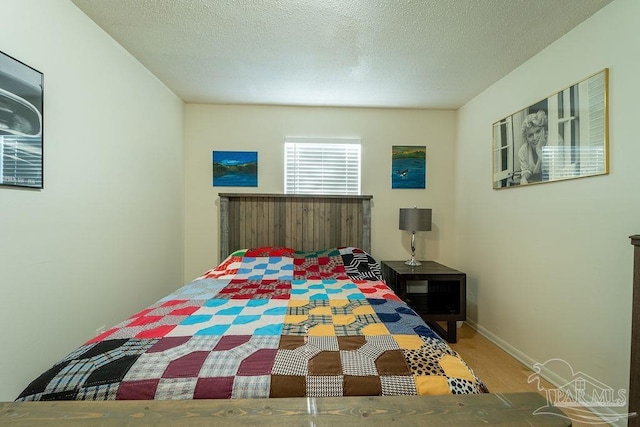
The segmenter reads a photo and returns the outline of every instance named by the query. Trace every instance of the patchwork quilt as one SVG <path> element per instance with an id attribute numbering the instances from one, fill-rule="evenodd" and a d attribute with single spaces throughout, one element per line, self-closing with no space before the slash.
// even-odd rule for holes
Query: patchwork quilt
<path id="1" fill-rule="evenodd" d="M 385 285 L 376 260 L 358 248 L 345 247 L 316 252 L 298 252 L 288 248 L 260 248 L 236 251 L 221 264 L 190 283 L 81 346 L 27 386 L 16 400 L 204 399 L 439 394 L 488 392 L 486 388 L 464 361 Z"/>

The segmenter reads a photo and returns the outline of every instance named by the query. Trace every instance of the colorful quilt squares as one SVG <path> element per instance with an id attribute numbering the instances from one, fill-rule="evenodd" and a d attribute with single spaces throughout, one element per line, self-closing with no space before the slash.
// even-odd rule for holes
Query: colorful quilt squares
<path id="1" fill-rule="evenodd" d="M 423 320 L 391 291 L 384 281 L 377 263 L 368 253 L 356 248 L 336 248 L 312 252 L 299 252 L 289 248 L 265 247 L 237 251 L 213 269 L 85 343 L 31 382 L 18 397 L 18 401 L 41 400 L 219 399 L 242 398 L 308 397 L 474 393 L 487 392 L 486 388 L 458 355 L 425 324 Z"/>

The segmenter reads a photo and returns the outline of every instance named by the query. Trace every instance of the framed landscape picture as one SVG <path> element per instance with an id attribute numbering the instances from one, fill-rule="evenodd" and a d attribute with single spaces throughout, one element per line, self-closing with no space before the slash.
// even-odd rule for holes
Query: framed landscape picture
<path id="1" fill-rule="evenodd" d="M 426 188 L 426 146 L 392 146 L 392 172 L 391 177 L 392 189 L 422 189 Z"/>
<path id="2" fill-rule="evenodd" d="M 493 124 L 493 189 L 500 189 L 608 174 L 608 69 L 604 69 Z"/>
<path id="3" fill-rule="evenodd" d="M 258 175 L 258 153 L 250 151 L 213 151 L 213 186 L 238 187 L 257 187 Z"/>
<path id="4" fill-rule="evenodd" d="M 21 62 L 5 54 L 0 51 L 0 185 L 5 186 L 39 188 L 43 188 L 43 74 Z"/>

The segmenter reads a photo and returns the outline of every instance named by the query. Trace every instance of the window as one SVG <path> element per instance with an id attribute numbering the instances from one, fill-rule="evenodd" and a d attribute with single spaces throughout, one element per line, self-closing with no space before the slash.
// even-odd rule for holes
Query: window
<path id="1" fill-rule="evenodd" d="M 361 190 L 361 147 L 359 139 L 347 138 L 334 139 L 328 138 L 285 138 L 285 193 L 292 194 L 359 195 Z"/>
<path id="2" fill-rule="evenodd" d="M 512 117 L 510 116 L 505 119 L 494 124 L 493 137 L 494 138 L 493 147 L 494 182 L 499 182 L 513 177 L 514 165 L 513 147 L 514 143 L 513 138 L 512 121 Z"/>
<path id="3" fill-rule="evenodd" d="M 605 101 L 604 97 L 605 87 L 604 75 L 597 78 L 591 78 L 563 90 L 549 97 L 551 105 L 558 107 L 549 109 L 549 123 L 557 123 L 558 133 L 549 132 L 549 145 L 543 149 L 543 165 L 550 180 L 604 173 L 605 157 L 604 147 L 602 143 L 605 139 Z"/>

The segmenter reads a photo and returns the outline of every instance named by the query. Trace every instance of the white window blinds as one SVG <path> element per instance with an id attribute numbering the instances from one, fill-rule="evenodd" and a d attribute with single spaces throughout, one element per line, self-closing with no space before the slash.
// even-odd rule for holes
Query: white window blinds
<path id="1" fill-rule="evenodd" d="M 359 139 L 301 138 L 288 138 L 285 141 L 285 193 L 292 194 L 356 195 L 360 195 L 361 187 L 361 147 Z"/>

